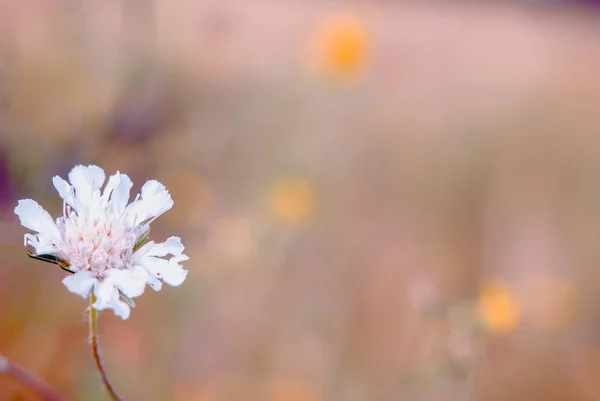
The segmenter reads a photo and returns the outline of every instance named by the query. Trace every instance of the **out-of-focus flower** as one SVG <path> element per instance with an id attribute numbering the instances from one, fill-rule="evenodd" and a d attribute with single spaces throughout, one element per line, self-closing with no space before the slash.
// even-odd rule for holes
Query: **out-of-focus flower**
<path id="1" fill-rule="evenodd" d="M 519 322 L 520 314 L 520 306 L 506 287 L 505 285 L 499 282 L 491 282 L 484 285 L 481 290 L 477 305 L 477 314 L 486 329 L 496 334 L 505 334 L 514 330 Z"/>
<path id="2" fill-rule="evenodd" d="M 73 274 L 62 280 L 68 290 L 85 298 L 93 291 L 97 301 L 92 305 L 96 310 L 112 309 L 117 316 L 127 320 L 130 313 L 129 303 L 132 298 L 142 295 L 147 284 L 157 291 L 161 289 L 163 282 L 176 287 L 185 280 L 187 273 L 179 263 L 188 259 L 183 253 L 184 247 L 178 237 L 170 237 L 164 243 L 145 242 L 148 236 L 150 223 L 173 206 L 173 202 L 169 193 L 162 184 L 153 180 L 145 182 L 140 194 L 128 205 L 132 183 L 128 176 L 118 172 L 110 177 L 102 193 L 105 175 L 101 167 L 93 166 L 75 166 L 69 174 L 69 183 L 57 175 L 52 181 L 63 201 L 63 216 L 54 220 L 36 201 L 29 199 L 20 200 L 15 210 L 23 226 L 37 233 L 25 235 L 25 244 L 34 247 L 33 257 L 55 263 Z M 172 255 L 168 260 L 162 258 Z"/>
<path id="3" fill-rule="evenodd" d="M 316 71 L 346 82 L 353 82 L 363 74 L 366 67 L 368 57 L 369 39 L 368 32 L 363 21 L 355 15 L 345 13 L 328 16 L 317 29 L 312 39 L 309 64 Z"/>
<path id="4" fill-rule="evenodd" d="M 276 181 L 271 190 L 269 197 L 270 208 L 273 214 L 279 219 L 287 223 L 292 224 L 299 223 L 306 220 L 312 216 L 316 208 L 316 191 L 309 181 L 300 177 L 284 177 Z"/>

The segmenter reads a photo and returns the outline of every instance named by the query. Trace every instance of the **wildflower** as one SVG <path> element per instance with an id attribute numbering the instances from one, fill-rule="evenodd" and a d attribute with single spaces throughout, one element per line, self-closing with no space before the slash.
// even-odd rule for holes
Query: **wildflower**
<path id="1" fill-rule="evenodd" d="M 156 291 L 161 290 L 163 282 L 177 287 L 185 280 L 187 273 L 179 263 L 189 259 L 183 252 L 184 248 L 179 237 L 170 237 L 164 243 L 147 242 L 150 225 L 156 218 L 172 208 L 173 202 L 169 193 L 162 184 L 153 180 L 147 181 L 133 201 L 128 204 L 132 182 L 128 176 L 118 172 L 109 178 L 103 192 L 101 189 L 105 181 L 105 173 L 99 166 L 74 166 L 69 175 L 69 183 L 57 175 L 53 179 L 54 186 L 63 200 L 63 216 L 54 220 L 38 203 L 31 199 L 20 200 L 14 211 L 23 226 L 37 233 L 24 235 L 25 245 L 31 246 L 36 251 L 30 256 L 55 263 L 73 274 L 62 280 L 68 290 L 85 298 L 91 295 L 95 301 L 91 306 L 97 310 L 112 309 L 117 316 L 127 320 L 130 314 L 131 299 L 142 295 L 147 284 Z"/>

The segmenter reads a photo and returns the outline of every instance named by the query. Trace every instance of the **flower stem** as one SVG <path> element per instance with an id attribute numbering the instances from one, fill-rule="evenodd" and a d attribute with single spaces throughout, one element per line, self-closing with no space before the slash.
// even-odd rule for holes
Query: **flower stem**
<path id="1" fill-rule="evenodd" d="M 110 396 L 113 401 L 124 401 L 118 394 L 110 382 L 103 366 L 100 356 L 100 348 L 98 340 L 97 329 L 98 311 L 91 306 L 96 300 L 95 294 L 92 292 L 90 299 L 89 325 L 90 331 L 90 344 L 94 360 L 97 368 L 101 376 L 102 381 Z"/>
<path id="2" fill-rule="evenodd" d="M 51 387 L 47 384 L 27 371 L 22 367 L 12 362 L 2 355 L 0 355 L 0 374 L 5 374 L 29 389 L 41 399 L 45 401 L 64 401 L 65 399 Z"/>

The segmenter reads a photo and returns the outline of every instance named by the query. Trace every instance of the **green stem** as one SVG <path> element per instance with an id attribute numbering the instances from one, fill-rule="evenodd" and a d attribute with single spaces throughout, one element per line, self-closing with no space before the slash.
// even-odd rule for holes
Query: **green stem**
<path id="1" fill-rule="evenodd" d="M 4 374 L 28 388 L 42 400 L 47 401 L 65 401 L 65 399 L 51 387 L 47 384 L 27 371 L 22 367 L 12 362 L 2 355 L 0 355 L 0 374 Z"/>
<path id="2" fill-rule="evenodd" d="M 100 356 L 100 348 L 98 340 L 97 329 L 98 311 L 92 306 L 96 299 L 95 294 L 92 292 L 90 299 L 89 326 L 90 330 L 90 344 L 94 360 L 97 368 L 101 376 L 102 381 L 110 396 L 113 401 L 124 401 L 118 394 L 110 382 L 103 366 Z"/>

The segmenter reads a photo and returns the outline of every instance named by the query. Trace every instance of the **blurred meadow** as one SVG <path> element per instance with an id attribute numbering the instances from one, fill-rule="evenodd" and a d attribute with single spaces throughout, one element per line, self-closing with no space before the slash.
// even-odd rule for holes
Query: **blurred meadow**
<path id="1" fill-rule="evenodd" d="M 132 176 L 137 191 L 146 179 L 159 179 L 173 195 L 174 208 L 153 223 L 152 240 L 181 236 L 189 256 L 187 281 L 180 287 L 146 292 L 126 322 L 106 312 L 99 318 L 104 361 L 113 383 L 126 400 L 224 401 L 600 400 L 600 132 L 600 8 L 594 2 L 492 1 L 405 1 L 143 0 L 3 0 L 0 9 L 0 352 L 43 378 L 71 400 L 108 400 L 87 348 L 86 301 L 66 291 L 60 268 L 27 258 L 22 238 L 26 231 L 12 212 L 19 198 L 35 198 L 56 217 L 63 209 L 50 178 L 66 175 L 74 164 L 98 164 L 110 175 L 117 170 Z M 0 400 L 35 400 L 30 391 L 0 376 Z"/>

